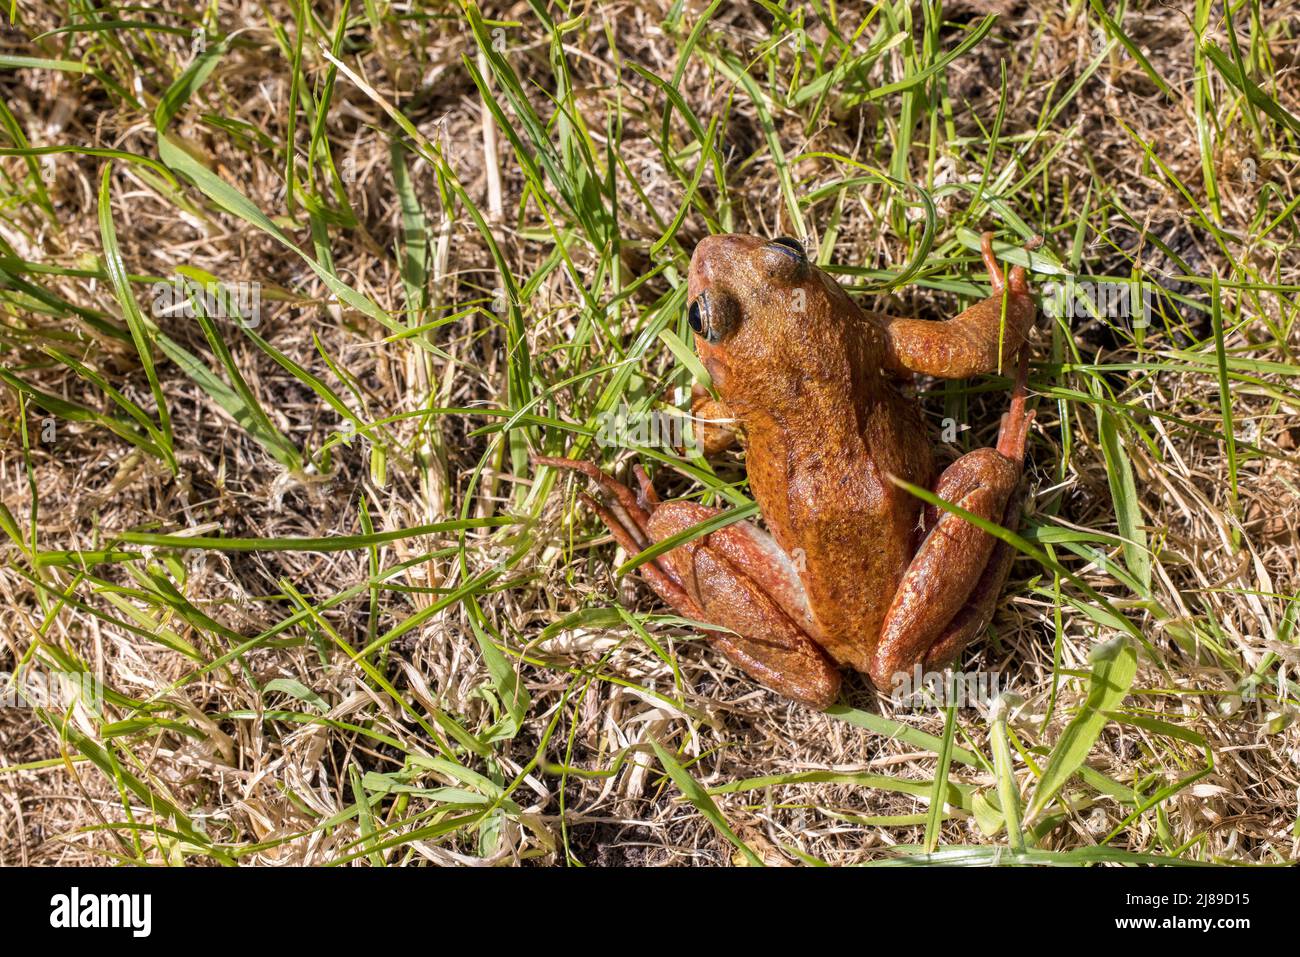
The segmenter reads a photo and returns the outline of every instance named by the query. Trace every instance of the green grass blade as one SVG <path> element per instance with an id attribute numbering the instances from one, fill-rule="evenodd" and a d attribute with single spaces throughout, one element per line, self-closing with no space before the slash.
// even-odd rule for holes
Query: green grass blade
<path id="1" fill-rule="evenodd" d="M 1107 721 L 1106 712 L 1115 710 L 1125 698 L 1136 674 L 1137 656 L 1133 645 L 1123 636 L 1097 646 L 1089 657 L 1093 664 L 1087 698 L 1079 712 L 1071 721 L 1054 747 L 1047 766 L 1035 790 L 1025 818 L 1031 820 L 1041 813 L 1074 773 L 1082 766 Z"/>

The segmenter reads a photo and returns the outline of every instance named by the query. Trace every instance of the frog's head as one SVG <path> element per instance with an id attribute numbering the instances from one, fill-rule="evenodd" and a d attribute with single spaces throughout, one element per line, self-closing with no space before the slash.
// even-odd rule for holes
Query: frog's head
<path id="1" fill-rule="evenodd" d="M 784 238 L 769 240 L 754 236 L 733 234 L 711 236 L 698 243 L 691 260 L 688 283 L 688 321 L 695 335 L 696 349 L 723 399 L 738 413 L 752 403 L 769 403 L 781 395 L 797 398 L 806 386 L 817 382 L 844 383 L 856 329 L 862 329 L 860 309 L 833 279 L 811 262 L 799 240 Z"/>

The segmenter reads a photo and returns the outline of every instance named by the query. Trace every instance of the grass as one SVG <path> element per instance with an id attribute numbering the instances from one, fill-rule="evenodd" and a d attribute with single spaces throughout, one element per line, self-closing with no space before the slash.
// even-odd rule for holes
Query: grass
<path id="1" fill-rule="evenodd" d="M 80 2 L 26 4 L 0 31 L 0 550 L 0 667 L 16 706 L 0 708 L 0 859 L 7 863 L 626 864 L 1290 863 L 1300 842 L 1297 655 L 1300 362 L 1297 22 L 1279 2 L 1191 3 L 1186 10 L 1065 0 L 992 5 L 917 3 L 402 4 L 364 3 L 97 7 Z M 869 307 L 938 319 L 987 294 L 977 236 L 990 227 L 1045 300 L 1033 351 L 1030 504 L 998 615 L 962 668 L 997 675 L 1016 694 L 998 709 L 900 707 L 855 676 L 826 715 L 759 690 L 656 603 L 575 495 L 578 484 L 530 464 L 530 453 L 590 456 L 611 469 L 643 461 L 666 493 L 724 507 L 724 522 L 753 516 L 740 453 L 708 460 L 661 446 L 597 441 L 607 416 L 670 411 L 703 374 L 689 347 L 684 282 L 691 249 L 706 234 L 730 231 L 809 237 L 817 259 Z M 915 390 L 944 463 L 993 436 L 1010 382 L 997 374 L 965 382 L 918 381 Z M 1052 310 L 1068 280 L 1147 283 L 1149 325 L 1106 309 Z M 40 696 L 40 682 L 70 671 L 102 681 L 103 703 Z"/>

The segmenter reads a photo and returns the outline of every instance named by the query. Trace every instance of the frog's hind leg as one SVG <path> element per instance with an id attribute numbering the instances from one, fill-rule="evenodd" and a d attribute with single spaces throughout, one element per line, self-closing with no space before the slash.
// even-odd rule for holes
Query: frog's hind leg
<path id="1" fill-rule="evenodd" d="M 823 710 L 837 699 L 841 674 L 811 637 L 816 630 L 797 568 L 768 535 L 748 522 L 739 522 L 690 541 L 638 567 L 651 588 L 680 615 L 717 627 L 703 631 L 705 637 L 752 678 L 792 699 Z M 587 462 L 537 457 L 535 463 L 581 471 L 600 485 L 608 504 L 583 496 L 625 550 L 633 554 L 716 516 L 720 511 L 694 503 L 676 501 L 661 504 L 644 472 L 637 469 L 638 494 Z"/>
<path id="2" fill-rule="evenodd" d="M 926 534 L 904 576 L 886 616 L 870 671 L 876 687 L 887 687 L 896 673 L 909 671 L 917 663 L 935 667 L 951 660 L 988 624 L 1015 553 L 1013 548 L 952 513 L 927 507 L 925 524 Z M 942 474 L 934 490 L 938 496 L 978 516 L 1012 529 L 1017 525 L 1025 494 L 1021 481 L 1025 442 L 1034 413 L 1024 411 L 1028 356 L 1022 351 L 1011 408 L 1003 417 L 996 448 L 979 449 L 959 458 Z"/>
<path id="3" fill-rule="evenodd" d="M 643 470 L 638 465 L 636 470 L 641 489 L 640 496 L 589 461 L 553 457 L 533 456 L 533 464 L 578 471 L 592 479 L 606 493 L 609 504 L 604 505 L 585 493 L 579 493 L 582 500 L 604 523 L 620 546 L 630 555 L 639 553 L 653 544 L 649 530 L 650 516 L 659 501 Z M 639 566 L 642 576 L 655 592 L 682 616 L 700 619 L 704 612 L 674 577 L 656 559 Z"/>
<path id="4" fill-rule="evenodd" d="M 942 667 L 957 657 L 970 641 L 980 634 L 992 618 L 1002 587 L 1005 582 L 1016 553 L 1015 549 L 1005 542 L 997 541 L 988 563 L 966 602 L 927 651 L 924 663 L 927 668 Z M 1022 481 L 1011 498 L 999 524 L 1015 532 L 1028 490 Z"/>
<path id="5" fill-rule="evenodd" d="M 706 638 L 751 677 L 780 694 L 820 710 L 828 707 L 837 699 L 841 678 L 840 672 L 812 637 L 817 631 L 796 566 L 767 533 L 748 522 L 738 522 L 686 543 L 660 557 L 702 611 L 701 620 L 719 627 L 704 632 Z M 677 501 L 664 504 L 652 513 L 649 530 L 658 542 L 716 516 L 720 511 L 694 503 Z"/>

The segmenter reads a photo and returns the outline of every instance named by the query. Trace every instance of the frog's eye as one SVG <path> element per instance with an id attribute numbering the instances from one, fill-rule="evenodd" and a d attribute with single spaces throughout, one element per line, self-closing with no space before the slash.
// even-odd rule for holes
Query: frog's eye
<path id="1" fill-rule="evenodd" d="M 781 237 L 767 243 L 762 247 L 764 263 L 767 273 L 775 278 L 791 280 L 800 278 L 808 266 L 808 259 L 803 245 L 798 240 L 788 237 Z"/>
<path id="2" fill-rule="evenodd" d="M 690 303 L 687 314 L 688 322 L 693 332 L 699 334 L 703 334 L 701 303 L 702 295 Z"/>
<path id="3" fill-rule="evenodd" d="M 779 237 L 770 243 L 770 245 L 783 247 L 792 251 L 796 254 L 797 258 L 806 259 L 806 253 L 803 245 L 796 239 L 789 237 Z"/>
<path id="4" fill-rule="evenodd" d="M 693 331 L 712 344 L 716 344 L 738 324 L 740 312 L 739 304 L 729 294 L 716 290 L 705 290 L 689 304 L 687 312 L 687 321 Z"/>

